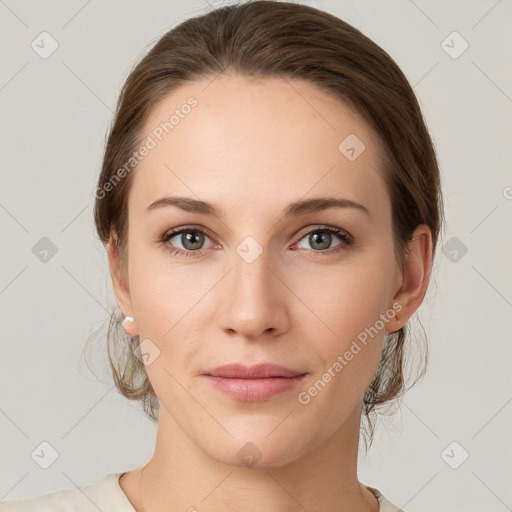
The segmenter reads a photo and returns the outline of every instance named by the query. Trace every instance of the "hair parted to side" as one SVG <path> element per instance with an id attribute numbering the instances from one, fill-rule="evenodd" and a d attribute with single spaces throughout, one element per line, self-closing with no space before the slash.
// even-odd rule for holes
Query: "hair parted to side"
<path id="1" fill-rule="evenodd" d="M 142 128 L 155 105 L 180 85 L 228 71 L 247 77 L 281 77 L 305 80 L 315 85 L 358 112 L 377 133 L 385 149 L 385 164 L 382 172 L 392 204 L 392 232 L 397 262 L 402 267 L 414 230 L 421 224 L 427 224 L 432 233 L 432 250 L 434 254 L 444 219 L 440 174 L 433 144 L 414 93 L 402 71 L 388 54 L 360 31 L 335 16 L 307 5 L 269 0 L 258 0 L 221 7 L 183 22 L 165 34 L 132 70 L 122 88 L 107 141 L 97 190 L 110 190 L 95 197 L 94 220 L 99 237 L 105 246 L 111 241 L 116 244 L 121 272 L 127 269 L 128 197 L 134 172 L 130 172 L 109 189 L 105 187 L 140 145 Z M 146 414 L 153 422 L 158 420 L 159 404 L 142 362 L 134 353 L 140 340 L 125 335 L 114 311 L 110 318 L 107 336 L 109 362 L 115 384 L 122 396 L 141 403 Z M 365 446 L 373 441 L 375 413 L 405 393 L 406 353 L 410 332 L 407 324 L 396 332 L 385 336 L 382 357 L 374 377 L 363 398 L 362 419 L 366 419 Z M 425 344 L 420 367 L 411 386 L 425 374 L 428 356 Z"/>

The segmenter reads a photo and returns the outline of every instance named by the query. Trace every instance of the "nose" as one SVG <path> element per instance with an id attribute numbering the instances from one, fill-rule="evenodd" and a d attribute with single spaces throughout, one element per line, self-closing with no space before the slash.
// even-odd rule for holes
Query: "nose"
<path id="1" fill-rule="evenodd" d="M 219 313 L 219 320 L 221 328 L 232 336 L 236 334 L 247 339 L 257 339 L 266 334 L 274 336 L 286 329 L 288 320 L 286 303 L 289 292 L 287 288 L 283 283 L 278 271 L 271 268 L 267 253 L 263 252 L 252 261 L 244 259 L 243 257 L 235 256 L 232 269 L 227 276 L 223 286 L 222 303 Z"/>

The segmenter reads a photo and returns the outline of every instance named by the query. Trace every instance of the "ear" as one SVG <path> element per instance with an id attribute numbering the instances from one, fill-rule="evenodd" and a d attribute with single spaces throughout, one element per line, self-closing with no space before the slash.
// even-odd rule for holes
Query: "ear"
<path id="1" fill-rule="evenodd" d="M 130 316 L 134 318 L 134 322 L 124 322 L 123 325 L 125 332 L 131 336 L 137 336 L 138 334 L 137 326 L 133 310 L 128 280 L 128 276 L 123 274 L 119 260 L 119 256 L 116 236 L 113 233 L 110 237 L 107 248 L 110 273 L 112 281 L 113 287 L 117 302 L 124 316 Z"/>
<path id="2" fill-rule="evenodd" d="M 430 229 L 425 223 L 417 227 L 409 244 L 407 253 L 405 259 L 400 288 L 396 292 L 392 302 L 398 302 L 403 308 L 399 311 L 400 321 L 398 328 L 403 327 L 410 318 L 419 307 L 424 299 L 429 282 L 432 263 L 432 235 Z M 394 332 L 399 329 L 394 329 L 387 332 Z M 399 322 L 393 322 L 395 325 Z"/>

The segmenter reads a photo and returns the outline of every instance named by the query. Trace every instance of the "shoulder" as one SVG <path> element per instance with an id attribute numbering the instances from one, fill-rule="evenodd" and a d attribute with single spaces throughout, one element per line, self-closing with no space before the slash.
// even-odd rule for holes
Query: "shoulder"
<path id="1" fill-rule="evenodd" d="M 52 492 L 33 498 L 0 502 L 0 512 L 97 512 L 101 510 L 105 512 L 135 512 L 119 484 L 119 478 L 123 473 L 108 473 L 95 481 L 78 489 L 64 489 Z"/>
<path id="2" fill-rule="evenodd" d="M 379 503 L 380 507 L 379 512 L 407 512 L 395 505 L 388 500 L 382 493 L 379 489 L 366 485 L 366 486 L 376 497 Z M 4 512 L 3 511 L 0 510 L 0 512 Z"/>

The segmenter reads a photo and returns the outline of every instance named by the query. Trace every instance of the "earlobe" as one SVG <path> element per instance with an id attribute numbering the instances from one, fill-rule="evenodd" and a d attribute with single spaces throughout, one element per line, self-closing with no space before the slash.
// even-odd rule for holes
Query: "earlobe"
<path id="1" fill-rule="evenodd" d="M 386 333 L 391 334 L 402 328 L 406 322 L 403 319 L 403 306 L 398 300 L 394 300 L 391 308 L 389 309 L 393 311 L 390 321 L 386 326 Z"/>
<path id="2" fill-rule="evenodd" d="M 402 283 L 400 288 L 396 293 L 392 302 L 398 302 L 402 307 L 395 318 L 394 325 L 391 326 L 390 333 L 402 328 L 420 306 L 425 296 L 429 281 L 432 262 L 432 235 L 430 229 L 425 223 L 417 227 L 409 244 L 404 266 Z"/>
<path id="3" fill-rule="evenodd" d="M 133 337 L 139 336 L 138 335 L 137 328 L 133 317 L 129 316 L 124 316 L 124 319 L 122 323 L 124 329 L 126 333 L 127 334 Z"/>

